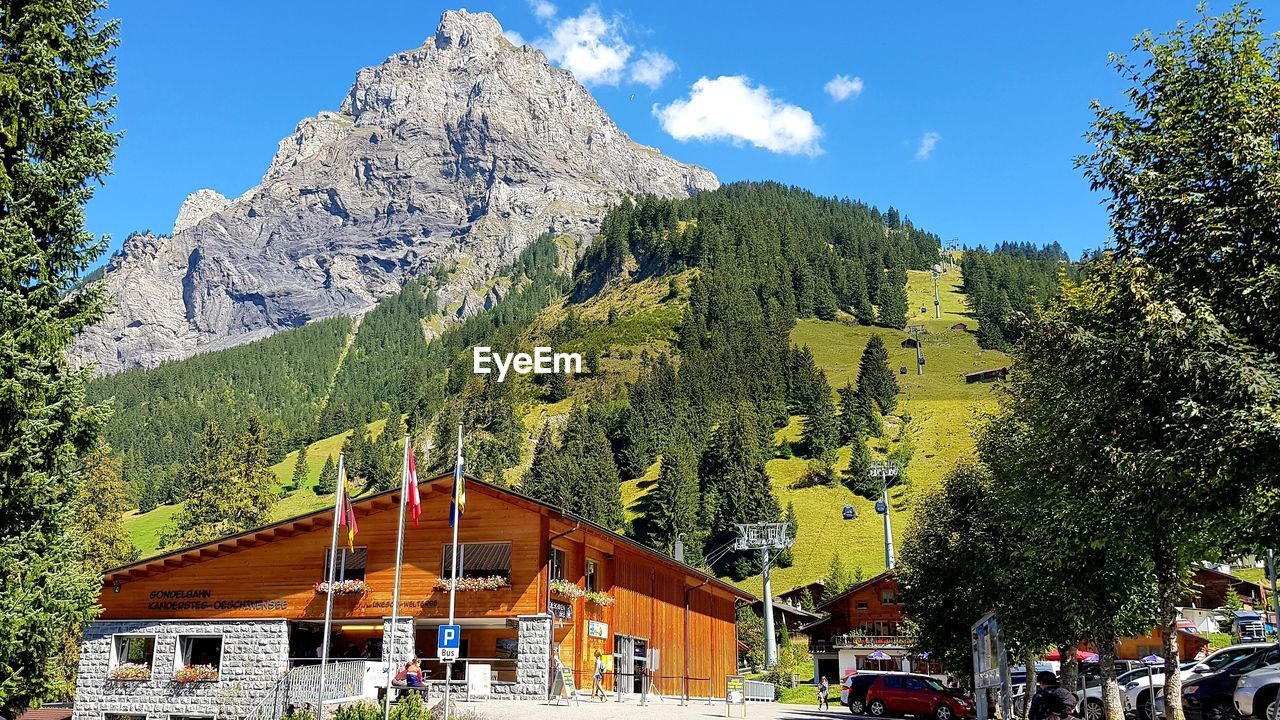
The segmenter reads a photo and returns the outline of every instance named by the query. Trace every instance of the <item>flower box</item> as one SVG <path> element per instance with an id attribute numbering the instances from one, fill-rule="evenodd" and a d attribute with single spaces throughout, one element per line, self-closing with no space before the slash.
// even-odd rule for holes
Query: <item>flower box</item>
<path id="1" fill-rule="evenodd" d="M 496 591 L 511 587 L 508 576 L 495 576 L 476 578 L 465 577 L 457 579 L 456 589 L 460 592 L 473 592 Z M 450 578 L 440 578 L 433 584 L 436 590 L 448 591 L 450 587 Z"/>
<path id="2" fill-rule="evenodd" d="M 145 681 L 151 679 L 152 672 L 149 665 L 142 663 L 131 663 L 127 662 L 118 664 L 116 667 L 112 668 L 108 674 L 109 679 L 115 681 Z"/>
<path id="3" fill-rule="evenodd" d="M 217 681 L 219 677 L 218 669 L 210 665 L 187 665 L 175 671 L 173 678 L 174 682 L 181 683 L 198 682 Z"/>
<path id="4" fill-rule="evenodd" d="M 601 607 L 610 607 L 614 602 L 614 597 L 608 594 L 603 592 L 594 591 L 585 593 L 586 600 L 591 603 Z"/>
<path id="5" fill-rule="evenodd" d="M 364 580 L 346 580 L 334 582 L 332 586 L 332 593 L 336 595 L 356 595 L 366 593 L 368 588 Z M 325 594 L 329 592 L 330 585 L 327 581 L 314 584 L 314 589 L 317 594 Z"/>
<path id="6" fill-rule="evenodd" d="M 561 580 L 553 580 L 550 584 L 550 589 L 551 593 L 563 599 L 572 600 L 582 597 L 586 594 L 585 590 L 573 583 Z"/>

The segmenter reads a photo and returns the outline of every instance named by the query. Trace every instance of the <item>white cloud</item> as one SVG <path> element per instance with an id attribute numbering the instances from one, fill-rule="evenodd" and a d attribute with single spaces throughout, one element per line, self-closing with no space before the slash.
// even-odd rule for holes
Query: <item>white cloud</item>
<path id="1" fill-rule="evenodd" d="M 505 30 L 502 35 L 513 44 L 517 46 L 522 46 L 526 44 L 526 42 L 521 34 L 514 30 Z"/>
<path id="2" fill-rule="evenodd" d="M 940 134 L 936 132 L 925 132 L 922 136 L 915 156 L 917 160 L 926 160 L 930 158 L 938 143 L 941 138 Z"/>
<path id="3" fill-rule="evenodd" d="M 721 76 L 712 80 L 703 76 L 693 85 L 688 99 L 676 101 L 665 107 L 654 106 L 653 111 L 663 128 L 677 140 L 728 140 L 736 144 L 748 143 L 778 153 L 816 155 L 823 153 L 819 143 L 822 133 L 807 110 L 772 97 L 768 89 L 762 86 L 752 86 L 750 79 L 744 76 Z"/>
<path id="4" fill-rule="evenodd" d="M 851 98 L 857 98 L 863 90 L 863 80 L 859 77 L 850 78 L 842 74 L 838 74 L 824 86 L 825 91 L 837 102 L 841 102 Z"/>
<path id="5" fill-rule="evenodd" d="M 676 63 L 663 53 L 655 51 L 644 51 L 640 56 L 638 60 L 632 64 L 630 72 L 630 79 L 634 82 L 645 85 L 654 90 L 662 84 L 667 75 L 674 71 L 676 67 Z"/>
<path id="6" fill-rule="evenodd" d="M 622 39 L 620 22 L 616 19 L 605 20 L 593 5 L 577 17 L 566 18 L 553 25 L 550 38 L 541 38 L 537 42 L 551 60 L 571 72 L 584 84 L 606 84 L 613 85 L 618 84 L 633 49 Z"/>
<path id="7" fill-rule="evenodd" d="M 529 0 L 530 7 L 537 19 L 544 22 L 549 21 L 555 17 L 557 13 L 557 9 L 555 5 L 547 0 Z"/>

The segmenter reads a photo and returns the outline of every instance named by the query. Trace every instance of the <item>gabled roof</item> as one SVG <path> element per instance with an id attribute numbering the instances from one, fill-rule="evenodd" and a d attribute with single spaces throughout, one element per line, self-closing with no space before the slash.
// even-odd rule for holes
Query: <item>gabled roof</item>
<path id="1" fill-rule="evenodd" d="M 862 589 L 878 583 L 886 579 L 891 579 L 895 576 L 893 570 L 887 570 L 869 579 L 851 586 L 840 593 L 824 601 L 815 607 L 815 611 L 820 611 L 837 602 Z"/>
<path id="2" fill-rule="evenodd" d="M 103 579 L 103 587 L 232 554 L 276 540 L 287 538 L 322 527 L 332 527 L 333 508 L 327 507 L 240 533 L 150 557 L 106 572 Z M 727 591 L 745 602 L 755 602 L 755 596 L 714 576 L 688 565 L 582 517 L 514 490 L 497 486 L 466 475 L 467 490 L 478 489 L 492 496 L 540 512 L 546 512 L 565 521 L 583 526 L 615 542 L 626 545 L 668 566 L 698 577 Z M 352 499 L 352 506 L 358 517 L 395 508 L 400 504 L 399 487 Z M 445 472 L 418 483 L 424 499 L 434 494 L 446 494 L 451 490 L 452 472 Z"/>

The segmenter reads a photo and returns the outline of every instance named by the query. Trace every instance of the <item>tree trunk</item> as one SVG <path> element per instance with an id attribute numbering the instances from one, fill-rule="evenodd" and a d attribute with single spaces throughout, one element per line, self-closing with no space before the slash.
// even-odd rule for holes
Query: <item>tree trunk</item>
<path id="1" fill-rule="evenodd" d="M 1186 720 L 1181 704 L 1182 686 L 1179 668 L 1180 661 L 1177 637 L 1177 610 L 1176 605 L 1181 587 L 1180 570 L 1177 563 L 1176 552 L 1171 543 L 1164 541 L 1156 544 L 1154 559 L 1159 607 L 1159 621 L 1158 632 L 1162 641 L 1164 661 L 1164 679 L 1165 719 L 1170 720 Z"/>
<path id="2" fill-rule="evenodd" d="M 1060 667 L 1059 676 L 1061 686 L 1075 692 L 1079 684 L 1078 679 L 1078 662 L 1076 658 L 1076 647 L 1064 645 L 1058 648 L 1060 661 Z"/>
<path id="3" fill-rule="evenodd" d="M 1029 652 L 1024 655 L 1024 660 L 1026 676 L 1022 710 L 1019 714 L 1022 720 L 1030 720 L 1030 700 L 1036 689 L 1035 666 L 1035 659 L 1033 654 Z"/>
<path id="4" fill-rule="evenodd" d="M 1108 621 L 1104 626 L 1098 644 L 1098 651 L 1100 664 L 1101 684 L 1101 692 L 1104 716 L 1108 720 L 1124 720 L 1124 710 L 1115 670 L 1116 650 L 1116 639 L 1114 629 Z"/>

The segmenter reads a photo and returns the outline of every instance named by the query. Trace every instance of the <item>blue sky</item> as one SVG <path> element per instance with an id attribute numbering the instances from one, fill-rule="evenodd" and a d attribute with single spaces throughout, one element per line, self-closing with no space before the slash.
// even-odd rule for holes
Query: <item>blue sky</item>
<path id="1" fill-rule="evenodd" d="M 1101 201 L 1073 166 L 1073 157 L 1088 150 L 1082 138 L 1091 118 L 1090 99 L 1118 102 L 1123 86 L 1107 62 L 1108 51 L 1126 51 L 1141 29 L 1165 30 L 1195 15 L 1194 0 L 1048 3 L 1006 2 L 836 2 L 816 3 L 655 1 L 642 3 L 499 0 L 464 5 L 495 14 L 505 29 L 542 48 L 582 79 L 620 127 L 638 141 L 714 171 L 722 180 L 769 179 L 898 209 L 925 228 L 970 245 L 1007 241 L 1060 242 L 1073 254 L 1105 244 L 1107 228 Z M 185 195 L 206 186 L 233 198 L 258 183 L 278 144 L 303 117 L 337 107 L 358 69 L 424 42 L 449 4 L 416 1 L 352 3 L 223 0 L 218 3 L 118 1 L 107 12 L 121 21 L 117 124 L 124 132 L 112 175 L 87 208 L 89 230 L 112 235 L 112 250 L 133 230 L 168 232 Z"/>

